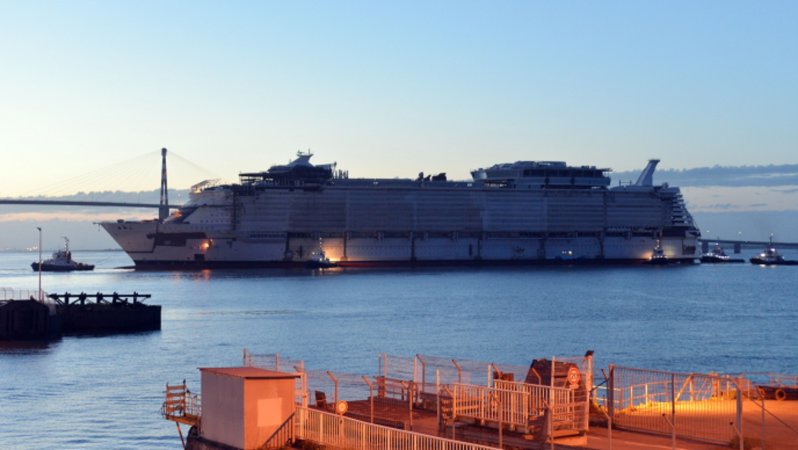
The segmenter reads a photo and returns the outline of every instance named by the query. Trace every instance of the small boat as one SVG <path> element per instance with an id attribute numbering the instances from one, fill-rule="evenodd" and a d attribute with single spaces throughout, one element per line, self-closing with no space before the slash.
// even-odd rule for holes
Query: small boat
<path id="1" fill-rule="evenodd" d="M 798 265 L 798 261 L 792 260 L 787 260 L 781 255 L 777 251 L 773 242 L 773 237 L 771 236 L 769 244 L 765 248 L 763 252 L 754 257 L 750 258 L 750 263 L 761 265 Z"/>
<path id="2" fill-rule="evenodd" d="M 65 244 L 64 249 L 56 251 L 51 258 L 41 262 L 41 270 L 44 271 L 57 272 L 80 271 L 89 271 L 94 269 L 94 265 L 77 262 L 72 259 L 71 251 L 69 249 L 69 239 L 64 236 Z M 34 262 L 30 265 L 34 271 L 39 271 L 39 262 Z"/>
<path id="3" fill-rule="evenodd" d="M 311 257 L 305 264 L 306 268 L 313 269 L 323 269 L 337 267 L 338 265 L 337 263 L 330 260 L 325 254 L 323 250 L 319 250 L 312 253 Z"/>
<path id="4" fill-rule="evenodd" d="M 708 252 L 702 255 L 700 259 L 702 263 L 742 263 L 746 261 L 741 258 L 733 258 L 726 254 L 724 250 L 719 243 L 716 243 L 714 248 Z"/>
<path id="5" fill-rule="evenodd" d="M 338 265 L 337 263 L 330 260 L 326 255 L 323 249 L 323 241 L 320 237 L 317 250 L 312 252 L 309 260 L 307 260 L 305 264 L 306 268 L 313 269 L 323 269 L 337 267 Z"/>
<path id="6" fill-rule="evenodd" d="M 657 240 L 651 256 L 647 262 L 648 264 L 655 265 L 666 265 L 670 263 L 662 248 L 659 240 Z"/>

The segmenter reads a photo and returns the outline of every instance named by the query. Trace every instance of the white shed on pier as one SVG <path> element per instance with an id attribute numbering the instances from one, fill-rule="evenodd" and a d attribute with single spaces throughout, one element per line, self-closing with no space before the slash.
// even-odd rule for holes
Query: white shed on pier
<path id="1" fill-rule="evenodd" d="M 275 432 L 291 418 L 296 408 L 294 399 L 295 389 L 295 380 L 300 374 L 273 371 L 252 367 L 228 367 L 226 368 L 200 368 L 201 374 L 202 413 L 199 434 L 202 439 L 244 450 L 260 448 Z"/>

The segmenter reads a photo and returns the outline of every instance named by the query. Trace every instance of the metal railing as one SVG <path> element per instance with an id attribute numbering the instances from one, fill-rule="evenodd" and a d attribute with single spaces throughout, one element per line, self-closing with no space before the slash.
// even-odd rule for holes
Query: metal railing
<path id="1" fill-rule="evenodd" d="M 798 375 L 778 374 L 771 373 L 769 383 L 770 385 L 785 386 L 794 387 L 798 387 Z"/>
<path id="2" fill-rule="evenodd" d="M 317 410 L 302 407 L 298 407 L 297 412 L 298 417 L 296 435 L 298 439 L 311 442 L 316 444 L 338 448 L 355 448 L 365 450 L 373 449 L 388 450 L 498 450 L 492 447 L 453 440 L 372 424 Z"/>
<path id="3" fill-rule="evenodd" d="M 165 395 L 165 399 L 161 409 L 161 413 L 165 419 L 192 425 L 194 425 L 198 422 L 201 415 L 201 401 L 200 394 L 193 393 L 187 389 L 185 381 L 174 385 L 166 384 Z"/>
<path id="4" fill-rule="evenodd" d="M 719 444 L 727 444 L 742 434 L 742 392 L 734 379 L 710 374 L 669 372 L 644 369 L 611 366 L 606 389 L 599 391 L 598 400 L 612 418 L 613 424 L 631 430 L 671 435 L 674 440 L 678 437 Z"/>
<path id="5" fill-rule="evenodd" d="M 495 380 L 494 384 L 497 389 L 526 393 L 529 403 L 527 409 L 530 417 L 540 417 L 544 415 L 547 408 L 551 409 L 552 421 L 560 426 L 580 431 L 587 431 L 587 422 L 583 420 L 584 412 L 587 406 L 586 402 L 577 400 L 575 391 L 567 388 L 553 387 L 501 380 Z"/>
<path id="6" fill-rule="evenodd" d="M 769 372 L 745 372 L 747 373 L 728 374 L 729 377 L 733 378 L 746 396 L 756 398 L 760 396 L 757 392 L 758 386 L 789 387 L 798 388 L 798 375 Z"/>
<path id="7" fill-rule="evenodd" d="M 295 421 L 296 413 L 293 413 L 276 429 L 260 448 L 261 449 L 282 449 L 294 443 L 296 430 Z"/>
<path id="8" fill-rule="evenodd" d="M 405 380 L 412 380 L 416 385 L 416 391 L 420 394 L 435 394 L 436 384 L 451 384 L 455 383 L 468 384 L 482 384 L 484 379 L 486 385 L 490 385 L 497 374 L 509 375 L 515 380 L 523 380 L 530 367 L 502 363 L 500 364 L 494 362 L 460 359 L 418 354 L 412 357 L 384 354 L 380 354 L 378 362 L 378 373 L 386 378 L 391 378 Z"/>
<path id="9" fill-rule="evenodd" d="M 465 418 L 482 421 L 489 421 L 504 426 L 526 430 L 529 424 L 530 418 L 539 416 L 538 411 L 530 409 L 531 403 L 530 394 L 522 391 L 507 390 L 482 386 L 455 384 L 453 388 L 452 403 L 452 413 L 455 420 Z"/>
<path id="10" fill-rule="evenodd" d="M 260 368 L 277 371 L 292 372 L 304 372 L 304 361 L 283 356 L 279 353 L 259 354 L 254 354 L 245 347 L 243 350 L 243 366 Z"/>
<path id="11" fill-rule="evenodd" d="M 307 381 L 307 375 L 305 368 L 304 361 L 281 356 L 280 353 L 259 354 L 255 354 L 244 347 L 242 365 L 246 367 L 255 367 L 269 370 L 300 373 L 300 375 L 295 382 L 295 401 L 303 406 L 307 406 L 308 399 L 307 394 L 308 390 Z"/>
<path id="12" fill-rule="evenodd" d="M 11 300 L 24 300 L 33 299 L 38 300 L 39 296 L 39 291 L 35 289 L 20 289 L 4 287 L 0 287 L 0 301 Z M 42 290 L 42 299 L 46 304 L 48 294 Z"/>
<path id="13" fill-rule="evenodd" d="M 452 385 L 452 416 L 454 420 L 464 418 L 493 423 L 501 427 L 526 431 L 535 425 L 535 421 L 543 418 L 548 410 L 551 415 L 552 422 L 557 424 L 561 428 L 568 428 L 578 431 L 582 430 L 581 418 L 584 406 L 575 401 L 575 391 L 565 388 L 535 385 L 501 380 L 495 380 L 495 387 L 456 384 Z"/>
<path id="14" fill-rule="evenodd" d="M 568 391 L 567 389 L 555 388 L 548 386 L 537 385 L 518 382 L 513 382 L 502 380 L 494 380 L 494 385 L 497 389 L 514 392 L 521 392 L 527 394 L 528 402 L 528 409 L 531 414 L 540 415 L 544 414 L 547 404 L 552 403 L 549 399 L 552 395 L 554 398 L 553 404 L 567 403 L 573 400 L 573 393 Z"/>

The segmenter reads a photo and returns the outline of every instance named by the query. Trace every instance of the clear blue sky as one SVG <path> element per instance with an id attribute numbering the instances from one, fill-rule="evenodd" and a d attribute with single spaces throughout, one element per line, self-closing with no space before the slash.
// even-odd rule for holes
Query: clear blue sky
<path id="1" fill-rule="evenodd" d="M 420 172 L 447 172 L 454 178 L 466 178 L 470 169 L 517 159 L 559 160 L 624 169 L 642 168 L 649 157 L 660 157 L 664 168 L 728 165 L 796 163 L 798 152 L 798 2 L 671 1 L 665 2 L 471 1 L 435 2 L 324 2 L 76 1 L 0 1 L 0 150 L 3 156 L 0 196 L 32 191 L 42 179 L 55 180 L 103 167 L 165 146 L 226 178 L 288 160 L 298 149 L 313 149 L 317 162 L 336 161 L 353 176 L 412 176 Z M 152 188 L 158 188 L 158 161 L 154 161 Z"/>

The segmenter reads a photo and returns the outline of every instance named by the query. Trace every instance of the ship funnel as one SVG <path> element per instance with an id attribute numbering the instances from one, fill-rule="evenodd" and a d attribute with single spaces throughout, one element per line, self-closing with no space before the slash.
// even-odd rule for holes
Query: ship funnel
<path id="1" fill-rule="evenodd" d="M 642 172 L 636 181 L 635 186 L 653 186 L 653 175 L 655 171 L 656 167 L 660 160 L 656 159 L 650 159 L 646 168 Z"/>

